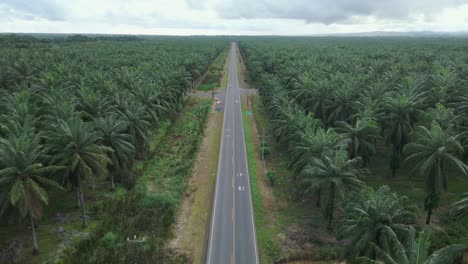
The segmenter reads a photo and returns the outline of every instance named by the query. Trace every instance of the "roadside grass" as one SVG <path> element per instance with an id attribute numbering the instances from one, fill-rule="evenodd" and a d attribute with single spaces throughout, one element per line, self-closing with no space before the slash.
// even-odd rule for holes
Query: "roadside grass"
<path id="1" fill-rule="evenodd" d="M 207 125 L 203 134 L 203 141 L 198 152 L 196 161 L 184 200 L 178 214 L 175 237 L 172 243 L 176 250 L 186 253 L 193 263 L 203 263 L 206 242 L 208 238 L 213 196 L 216 180 L 220 142 L 222 131 L 223 112 L 215 112 L 212 106 L 209 115 Z"/>
<path id="2" fill-rule="evenodd" d="M 219 87 L 220 87 L 220 81 L 223 75 L 224 71 L 224 67 L 226 59 L 228 56 L 229 47 L 226 47 L 218 56 L 213 62 L 208 71 L 202 82 L 197 88 L 198 91 L 207 91 L 215 89 Z"/>
<path id="3" fill-rule="evenodd" d="M 246 148 L 248 164 L 251 193 L 254 212 L 256 235 L 261 263 L 273 263 L 276 254 L 279 249 L 273 240 L 272 233 L 266 222 L 264 208 L 263 199 L 260 188 L 258 175 L 259 169 L 257 165 L 258 155 L 258 147 L 254 143 L 254 135 L 251 124 L 250 124 L 252 117 L 246 114 L 247 109 L 246 100 L 243 100 L 242 105 L 243 119 L 244 133 Z"/>
<path id="4" fill-rule="evenodd" d="M 221 87 L 219 87 L 223 89 L 227 87 L 228 77 L 229 65 L 230 61 L 229 50 L 230 50 L 228 47 L 225 55 L 226 57 L 223 67 L 223 74 L 221 80 L 220 79 Z"/>
<path id="5" fill-rule="evenodd" d="M 199 85 L 197 89 L 199 91 L 210 91 L 214 89 L 220 87 L 219 82 L 213 82 L 215 83 L 201 84 Z"/>

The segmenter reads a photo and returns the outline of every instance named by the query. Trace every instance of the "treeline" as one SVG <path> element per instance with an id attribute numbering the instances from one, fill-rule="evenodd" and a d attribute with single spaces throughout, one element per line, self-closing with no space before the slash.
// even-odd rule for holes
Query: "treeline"
<path id="1" fill-rule="evenodd" d="M 130 185 L 135 181 L 130 172 L 136 160 L 144 159 L 148 149 L 148 139 L 159 127 L 162 121 L 175 116 L 182 109 L 184 95 L 193 89 L 209 66 L 226 45 L 225 40 L 213 41 L 193 38 L 190 42 L 173 40 L 153 42 L 149 41 L 128 43 L 114 42 L 47 46 L 35 44 L 26 49 L 0 45 L 0 203 L 1 223 L 6 224 L 26 220 L 31 228 L 33 241 L 33 254 L 39 249 L 34 229 L 42 215 L 43 208 L 49 204 L 48 193 L 50 189 L 70 189 L 76 192 L 77 201 L 81 210 L 83 227 L 88 226 L 83 188 L 84 182 L 91 183 L 92 189 L 97 178 L 107 177 L 109 181 L 109 191 L 115 190 L 115 182 Z"/>
<path id="2" fill-rule="evenodd" d="M 385 186 L 375 190 L 366 186 L 365 177 L 368 173 L 367 167 L 379 151 L 389 151 L 388 167 L 392 170 L 392 177 L 398 177 L 402 162 L 412 163 L 414 177 L 424 177 L 426 184 L 426 199 L 420 202 L 426 212 L 425 223 L 429 226 L 434 211 L 439 205 L 451 177 L 468 174 L 467 158 L 468 90 L 468 55 L 463 47 L 467 44 L 465 39 L 416 39 L 392 38 L 388 39 L 284 38 L 270 38 L 266 41 L 258 38 L 245 38 L 239 44 L 252 80 L 256 83 L 263 104 L 273 126 L 273 135 L 287 150 L 290 168 L 293 172 L 293 179 L 302 194 L 315 201 L 315 206 L 321 207 L 327 220 L 329 230 L 334 230 L 334 218 L 337 206 L 345 209 L 337 229 L 337 239 L 345 241 L 344 257 L 353 262 L 382 260 L 386 263 L 453 263 L 467 247 L 461 244 L 448 246 L 433 252 L 429 252 L 430 238 L 430 228 L 424 228 L 417 237 L 415 229 L 419 229 L 417 212 L 408 202 Z M 451 217 L 458 220 L 468 212 L 466 197 L 452 206 Z M 416 252 L 424 257 L 424 261 L 413 262 Z"/>
<path id="3" fill-rule="evenodd" d="M 5 47 L 7 46 L 17 48 L 28 48 L 32 45 L 39 44 L 39 43 L 46 44 L 78 43 L 87 42 L 106 41 L 119 42 L 140 41 L 145 40 L 137 36 L 129 35 L 84 35 L 78 34 L 74 35 L 58 34 L 0 34 L 0 44 Z"/>

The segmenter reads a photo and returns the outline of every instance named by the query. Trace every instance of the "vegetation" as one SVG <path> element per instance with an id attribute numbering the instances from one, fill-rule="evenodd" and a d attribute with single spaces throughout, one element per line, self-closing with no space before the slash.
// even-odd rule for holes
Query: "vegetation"
<path id="1" fill-rule="evenodd" d="M 77 193 L 73 199 L 81 210 L 81 221 L 84 229 L 89 225 L 88 216 L 94 213 L 85 204 L 88 187 L 93 193 L 103 180 L 111 191 L 124 187 L 130 189 L 137 183 L 128 196 L 119 191 L 110 197 L 131 203 L 161 203 L 150 197 L 143 197 L 136 195 L 143 191 L 140 181 L 158 186 L 160 180 L 173 181 L 177 188 L 174 196 L 169 189 L 163 195 L 166 200 L 159 209 L 177 205 L 177 199 L 184 187 L 183 180 L 190 167 L 190 160 L 205 121 L 207 105 L 190 108 L 192 121 L 186 122 L 185 135 L 180 135 L 191 149 L 174 150 L 174 155 L 180 155 L 183 165 L 159 166 L 169 173 L 161 179 L 143 177 L 137 181 L 135 176 L 141 160 L 148 158 L 159 146 L 151 145 L 152 136 L 165 127 L 165 120 L 174 120 L 185 105 L 184 95 L 195 87 L 213 61 L 226 48 L 226 41 L 221 38 L 157 38 L 153 40 L 129 39 L 104 39 L 81 36 L 72 36 L 63 41 L 56 39 L 40 40 L 28 37 L 4 35 L 1 39 L 0 58 L 0 182 L 1 224 L 3 228 L 19 222 L 26 216 L 32 232 L 34 254 L 41 245 L 41 238 L 36 238 L 35 230 L 41 223 L 42 208 L 52 203 L 58 203 L 61 198 L 57 196 L 53 202 L 48 199 L 49 188 L 64 189 Z M 121 230 L 110 229 L 103 240 L 108 247 L 115 236 L 122 240 Z M 165 223 L 163 232 L 168 232 L 172 209 L 167 211 L 169 217 L 160 219 Z M 63 197 L 69 197 L 62 191 Z"/>
<path id="2" fill-rule="evenodd" d="M 418 234 L 420 235 L 416 238 L 414 229 L 411 229 L 409 235 L 409 240 L 407 243 L 407 247 L 401 242 L 399 240 L 394 232 L 390 228 L 386 228 L 382 231 L 388 236 L 388 244 L 389 248 L 385 250 L 380 247 L 373 244 L 376 255 L 386 263 L 390 263 L 395 264 L 399 263 L 406 264 L 435 264 L 452 263 L 456 262 L 462 252 L 468 248 L 463 245 L 451 245 L 438 250 L 429 255 L 429 250 L 431 242 L 430 240 L 431 234 L 430 228 L 426 227 Z M 380 263 L 378 262 L 367 258 L 368 263 Z"/>
<path id="3" fill-rule="evenodd" d="M 343 252 L 347 258 L 355 259 L 364 256 L 374 259 L 383 257 L 376 248 L 390 254 L 390 236 L 385 236 L 383 229 L 391 228 L 398 241 L 405 245 L 411 228 L 422 229 L 419 218 L 423 217 L 422 210 L 426 211 L 426 224 L 430 224 L 436 209 L 437 231 L 449 238 L 443 240 L 435 236 L 429 253 L 456 243 L 467 243 L 460 238 L 468 236 L 464 219 L 455 217 L 465 211 L 464 198 L 456 202 L 457 192 L 468 187 L 466 172 L 467 149 L 466 144 L 468 113 L 465 107 L 468 79 L 466 70 L 468 55 L 463 47 L 467 44 L 465 39 L 371 38 L 269 38 L 243 38 L 240 42 L 240 50 L 248 69 L 251 80 L 256 83 L 261 101 L 271 123 L 271 134 L 286 152 L 292 174 L 289 180 L 298 196 L 315 201 L 310 203 L 322 208 L 330 229 L 334 225 L 331 216 L 338 215 L 338 238 L 350 245 L 373 250 L 348 249 Z M 371 192 L 364 183 L 379 187 L 384 183 L 396 188 L 393 193 L 388 187 Z M 353 179 L 349 184 L 341 180 L 343 190 L 336 200 L 337 179 Z M 365 213 L 369 218 L 369 223 L 358 225 Z M 412 191 L 417 186 L 427 192 L 424 198 L 419 190 Z M 356 229 L 350 232 L 352 224 L 356 223 Z M 454 193 L 452 185 L 453 180 L 457 185 Z M 367 196 L 360 203 L 358 196 Z M 370 224 L 372 218 L 380 224 Z M 366 225 L 374 230 L 365 231 Z M 357 236 L 359 232 L 370 235 Z"/>
<path id="4" fill-rule="evenodd" d="M 229 49 L 230 48 L 226 47 L 213 62 L 206 75 L 203 79 L 201 84 L 197 87 L 197 90 L 202 91 L 208 91 L 216 89 L 220 87 L 221 86 L 220 82 L 224 71 L 224 65 Z"/>
<path id="5" fill-rule="evenodd" d="M 178 205 L 182 201 L 187 184 L 186 180 L 191 174 L 193 161 L 200 142 L 211 101 L 197 102 L 189 101 L 189 104 L 182 113 L 182 115 L 169 130 L 168 135 L 170 139 L 158 145 L 153 154 L 154 158 L 148 161 L 142 174 L 138 179 L 133 190 L 126 195 L 105 200 L 105 207 L 102 208 L 103 220 L 90 237 L 78 243 L 65 260 L 66 263 L 126 262 L 134 261 L 146 263 L 159 261 L 166 262 L 187 261 L 185 256 L 180 256 L 165 247 L 166 243 L 172 236 L 170 227 L 175 220 Z M 140 242 L 132 243 L 127 241 L 127 237 L 131 239 L 135 235 Z"/>

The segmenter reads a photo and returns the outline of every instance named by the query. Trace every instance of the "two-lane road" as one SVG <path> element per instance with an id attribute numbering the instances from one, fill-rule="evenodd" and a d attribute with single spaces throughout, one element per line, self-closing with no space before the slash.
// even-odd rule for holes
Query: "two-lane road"
<path id="1" fill-rule="evenodd" d="M 206 260 L 208 264 L 225 264 L 230 263 L 255 264 L 259 263 L 255 232 L 251 194 L 243 126 L 239 83 L 236 64 L 236 44 L 232 43 L 230 51 L 230 59 L 228 79 L 225 101 L 223 128 L 223 133 L 221 139 L 217 177 L 214 198 Z"/>

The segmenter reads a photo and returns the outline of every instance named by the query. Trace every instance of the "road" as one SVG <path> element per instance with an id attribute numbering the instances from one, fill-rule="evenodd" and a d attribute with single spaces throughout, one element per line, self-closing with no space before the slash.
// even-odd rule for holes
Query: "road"
<path id="1" fill-rule="evenodd" d="M 259 263 L 254 222 L 245 144 L 241 104 L 241 91 L 239 87 L 236 63 L 236 44 L 231 43 L 230 56 L 230 61 L 227 87 L 224 100 L 225 100 L 224 116 L 217 175 L 210 229 L 206 260 L 208 264 L 223 264 L 230 263 L 255 264 Z"/>

